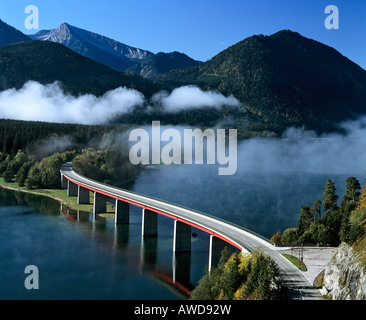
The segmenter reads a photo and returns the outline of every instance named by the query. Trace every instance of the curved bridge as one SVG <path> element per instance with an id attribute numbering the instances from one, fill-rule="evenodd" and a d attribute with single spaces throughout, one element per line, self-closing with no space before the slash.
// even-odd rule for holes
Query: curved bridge
<path id="1" fill-rule="evenodd" d="M 88 204 L 90 200 L 90 191 L 94 193 L 93 214 L 106 213 L 106 203 L 108 199 L 115 199 L 115 223 L 129 223 L 129 204 L 135 205 L 142 208 L 142 237 L 157 236 L 157 215 L 161 214 L 174 219 L 173 251 L 191 251 L 191 227 L 202 230 L 210 235 L 209 258 L 209 270 L 218 263 L 223 248 L 229 244 L 242 251 L 250 252 L 258 248 L 275 260 L 280 269 L 283 282 L 289 290 L 289 294 L 292 299 L 318 299 L 317 291 L 296 267 L 276 251 L 272 243 L 267 239 L 244 228 L 224 220 L 195 210 L 119 188 L 107 185 L 82 176 L 74 171 L 71 163 L 66 163 L 61 168 L 61 180 L 63 189 L 67 189 L 68 196 L 77 196 L 79 204 Z"/>

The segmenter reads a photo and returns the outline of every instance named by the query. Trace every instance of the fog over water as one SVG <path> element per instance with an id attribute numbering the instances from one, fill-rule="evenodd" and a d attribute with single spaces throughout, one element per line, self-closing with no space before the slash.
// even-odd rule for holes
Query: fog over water
<path id="1" fill-rule="evenodd" d="M 340 201 L 345 191 L 345 179 L 350 176 L 356 176 L 363 186 L 366 169 L 366 117 L 340 124 L 344 133 L 317 135 L 313 132 L 297 128 L 290 128 L 279 138 L 252 138 L 238 143 L 238 170 L 233 176 L 218 176 L 217 165 L 156 165 L 142 172 L 134 187 L 135 191 L 171 201 L 224 218 L 249 228 L 268 237 L 278 230 L 296 226 L 301 204 L 310 205 L 318 198 L 322 200 L 322 194 L 327 178 L 331 178 L 335 183 Z"/>
<path id="2" fill-rule="evenodd" d="M 290 128 L 279 138 L 261 137 L 238 141 L 237 156 L 237 172 L 230 176 L 218 176 L 218 165 L 157 165 L 152 169 L 145 169 L 137 180 L 134 189 L 139 192 L 165 199 L 226 218 L 268 236 L 277 230 L 296 225 L 301 203 L 309 205 L 318 198 L 322 199 L 322 193 L 327 178 L 331 178 L 336 184 L 338 196 L 342 198 L 345 188 L 344 180 L 349 176 L 356 176 L 363 186 L 366 169 L 366 117 L 361 117 L 357 120 L 347 121 L 339 125 L 342 133 L 323 134 L 319 136 L 314 132 L 298 128 Z M 66 94 L 58 83 L 43 85 L 32 81 L 27 83 L 19 90 L 12 89 L 0 92 L 0 118 L 90 124 L 106 123 L 116 116 L 133 110 L 137 107 L 146 106 L 148 110 L 151 105 L 158 104 L 166 112 L 175 112 L 191 108 L 231 106 L 235 108 L 241 105 L 234 96 L 225 97 L 218 92 L 209 91 L 205 92 L 194 86 L 186 86 L 177 88 L 170 93 L 158 91 L 149 101 L 138 91 L 121 87 L 108 92 L 100 98 L 89 94 L 76 97 Z M 55 137 L 41 143 L 35 152 L 41 154 L 58 151 L 71 146 L 71 141 L 67 136 Z M 177 129 L 181 132 L 189 126 L 180 125 Z M 123 139 L 127 144 L 128 135 L 124 134 Z"/>

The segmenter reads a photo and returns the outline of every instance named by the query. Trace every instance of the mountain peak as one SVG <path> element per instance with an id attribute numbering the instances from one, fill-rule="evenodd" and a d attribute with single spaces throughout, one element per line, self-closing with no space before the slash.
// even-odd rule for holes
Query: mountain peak
<path id="1" fill-rule="evenodd" d="M 282 35 L 289 36 L 287 35 L 296 36 L 301 36 L 301 34 L 295 31 L 293 31 L 289 29 L 285 29 L 281 30 L 271 35 L 272 36 L 284 36 Z"/>
<path id="2" fill-rule="evenodd" d="M 248 110 L 268 123 L 273 124 L 275 128 L 285 127 L 289 125 L 301 125 L 306 124 L 310 128 L 322 128 L 342 120 L 351 118 L 357 114 L 366 114 L 365 102 L 366 98 L 366 71 L 345 57 L 335 49 L 290 30 L 282 30 L 269 36 L 255 35 L 243 40 L 221 52 L 209 60 L 195 67 L 177 72 L 172 71 L 158 78 L 162 82 L 169 83 L 173 86 L 179 86 L 189 84 L 199 85 L 203 90 L 216 89 L 226 95 L 232 94 L 245 105 Z"/>
<path id="3" fill-rule="evenodd" d="M 120 71 L 124 71 L 129 67 L 154 55 L 153 53 L 142 49 L 132 47 L 104 36 L 76 27 L 64 22 L 58 28 L 50 30 L 42 30 L 31 36 L 32 40 L 46 40 L 62 44 L 77 53 L 100 62 Z"/>

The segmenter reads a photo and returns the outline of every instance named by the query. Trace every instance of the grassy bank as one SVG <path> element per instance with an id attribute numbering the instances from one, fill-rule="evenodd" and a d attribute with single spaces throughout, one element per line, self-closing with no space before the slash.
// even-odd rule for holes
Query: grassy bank
<path id="1" fill-rule="evenodd" d="M 93 196 L 90 192 L 90 204 L 77 204 L 77 197 L 67 197 L 67 190 L 55 189 L 34 189 L 30 190 L 25 187 L 21 187 L 15 182 L 5 182 L 4 178 L 0 177 L 0 187 L 11 190 L 21 192 L 48 197 L 58 201 L 69 208 L 75 210 L 79 210 L 89 212 L 93 212 Z M 107 217 L 113 217 L 113 213 L 114 211 L 112 206 L 107 202 L 107 213 L 101 215 Z"/>
<path id="2" fill-rule="evenodd" d="M 298 268 L 301 271 L 307 271 L 307 268 L 305 264 L 303 263 L 301 263 L 300 259 L 299 259 L 296 257 L 289 254 L 282 254 L 282 255 Z"/>

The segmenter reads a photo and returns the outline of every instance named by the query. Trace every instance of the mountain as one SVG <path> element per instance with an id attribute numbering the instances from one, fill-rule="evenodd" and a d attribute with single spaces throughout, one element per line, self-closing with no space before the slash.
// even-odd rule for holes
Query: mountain
<path id="1" fill-rule="evenodd" d="M 124 71 L 129 67 L 141 61 L 149 58 L 154 55 L 154 54 L 146 50 L 132 47 L 124 44 L 117 41 L 101 35 L 72 26 L 66 23 L 62 23 L 58 28 L 50 30 L 42 30 L 29 37 L 34 40 L 50 41 L 62 44 L 79 54 L 107 65 L 117 70 Z"/>
<path id="2" fill-rule="evenodd" d="M 172 70 L 198 65 L 200 62 L 196 61 L 185 54 L 175 51 L 170 53 L 166 53 L 160 52 L 153 56 L 141 62 L 130 67 L 125 71 L 132 72 L 140 75 L 146 78 L 152 78 L 156 76 L 160 75 Z"/>
<path id="3" fill-rule="evenodd" d="M 7 24 L 0 19 L 0 46 L 4 46 L 10 44 L 18 42 L 26 41 L 30 41 L 31 39 L 27 36 L 18 30 L 11 26 Z"/>
<path id="4" fill-rule="evenodd" d="M 60 44 L 47 41 L 28 41 L 0 47 L 0 90 L 5 90 L 11 88 L 21 88 L 27 81 L 32 80 L 45 84 L 52 83 L 58 81 L 62 83 L 64 89 L 71 94 L 76 95 L 89 93 L 99 96 L 110 90 L 123 86 L 136 89 L 148 96 L 150 96 L 159 89 L 148 80 L 136 75 L 127 74 L 113 69 L 93 60 L 80 55 Z"/>
<path id="5" fill-rule="evenodd" d="M 232 94 L 242 102 L 244 108 L 248 110 L 253 114 L 263 119 L 263 125 L 277 132 L 291 125 L 305 125 L 309 128 L 322 130 L 333 127 L 337 122 L 366 113 L 366 71 L 342 55 L 333 48 L 289 30 L 283 30 L 270 36 L 256 35 L 248 38 L 228 48 L 206 62 L 193 67 L 171 71 L 159 77 L 157 81 L 172 89 L 178 86 L 192 84 L 197 85 L 203 89 L 217 90 L 226 95 Z"/>

